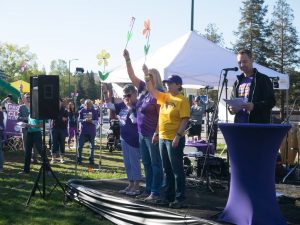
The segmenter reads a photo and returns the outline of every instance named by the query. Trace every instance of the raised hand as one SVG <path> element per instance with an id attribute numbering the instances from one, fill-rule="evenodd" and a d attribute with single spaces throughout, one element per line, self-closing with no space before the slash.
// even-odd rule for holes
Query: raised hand
<path id="1" fill-rule="evenodd" d="M 127 49 L 124 49 L 123 54 L 124 57 L 126 61 L 130 61 L 130 57 L 129 53 Z"/>

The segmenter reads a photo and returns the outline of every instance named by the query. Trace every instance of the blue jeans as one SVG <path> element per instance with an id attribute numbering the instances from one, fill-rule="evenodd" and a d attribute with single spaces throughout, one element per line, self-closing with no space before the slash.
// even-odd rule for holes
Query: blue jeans
<path id="1" fill-rule="evenodd" d="M 127 142 L 121 139 L 121 143 L 123 155 L 123 160 L 127 176 L 129 181 L 138 181 L 142 179 L 141 167 L 140 160 L 140 152 L 139 148 L 133 147 L 126 143 Z"/>
<path id="2" fill-rule="evenodd" d="M 159 144 L 152 144 L 152 137 L 144 136 L 141 134 L 139 134 L 139 141 L 141 154 L 145 172 L 145 177 L 146 187 L 145 192 L 148 193 L 152 193 L 159 196 L 163 178 L 163 174 L 162 163 L 160 154 L 159 149 Z"/>
<path id="3" fill-rule="evenodd" d="M 79 163 L 80 162 L 82 161 L 82 149 L 85 142 L 85 141 L 89 141 L 90 145 L 90 153 L 89 160 L 90 162 L 94 162 L 94 150 L 95 140 L 95 136 L 93 135 L 84 134 L 80 134 L 78 142 L 79 142 L 77 159 Z"/>
<path id="4" fill-rule="evenodd" d="M 182 137 L 179 142 L 178 146 L 174 149 L 172 146 L 172 140 L 168 140 L 162 139 L 159 140 L 159 147 L 162 159 L 163 168 L 166 176 L 165 185 L 165 193 L 164 193 L 166 200 L 170 201 L 170 202 L 175 200 L 182 201 L 185 199 L 185 176 L 183 164 L 183 151 L 185 144 L 185 139 L 186 138 Z"/>
<path id="5" fill-rule="evenodd" d="M 52 155 L 56 155 L 59 151 L 61 155 L 64 155 L 65 151 L 65 141 L 67 128 L 52 128 L 51 130 L 52 142 L 52 146 L 51 150 Z"/>
<path id="6" fill-rule="evenodd" d="M 3 156 L 3 138 L 4 140 L 3 136 L 3 132 L 1 131 L 0 131 L 0 170 L 3 170 L 4 159 Z"/>

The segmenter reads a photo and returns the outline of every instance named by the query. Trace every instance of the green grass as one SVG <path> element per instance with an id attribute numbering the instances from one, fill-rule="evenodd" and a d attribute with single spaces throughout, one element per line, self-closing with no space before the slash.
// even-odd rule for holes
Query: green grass
<path id="1" fill-rule="evenodd" d="M 26 203 L 32 189 L 36 177 L 40 168 L 40 164 L 31 164 L 31 173 L 28 175 L 19 175 L 18 172 L 22 171 L 24 160 L 24 152 L 21 150 L 17 151 L 4 151 L 5 162 L 4 167 L 4 173 L 0 174 L 0 225 L 11 225 L 15 224 L 20 225 L 34 225 L 39 224 L 48 225 L 66 225 L 70 224 L 74 225 L 89 224 L 87 225 L 102 224 L 106 225 L 113 224 L 109 221 L 102 218 L 88 209 L 80 205 L 74 201 L 64 203 L 64 195 L 61 189 L 58 187 L 48 196 L 44 200 L 40 195 L 38 189 L 32 198 L 28 207 L 26 207 Z M 59 181 L 64 185 L 69 179 L 98 179 L 121 178 L 126 177 L 122 159 L 122 155 L 120 151 L 115 151 L 111 153 L 103 147 L 101 158 L 101 166 L 99 167 L 99 158 L 100 153 L 99 146 L 96 146 L 95 157 L 95 165 L 91 168 L 88 163 L 89 150 L 87 145 L 83 152 L 83 164 L 77 167 L 77 175 L 75 175 L 75 151 L 66 149 L 65 164 L 57 163 L 50 165 Z M 52 176 L 46 175 L 46 193 L 48 194 L 56 183 Z M 224 145 L 217 145 L 217 153 L 222 151 Z M 38 184 L 42 185 L 42 179 Z"/>
<path id="2" fill-rule="evenodd" d="M 21 175 L 17 173 L 23 170 L 24 152 L 21 150 L 12 152 L 4 151 L 5 162 L 4 167 L 4 173 L 0 174 L 0 225 L 15 224 L 21 225 L 52 224 L 62 225 L 69 224 L 76 225 L 87 224 L 91 225 L 96 224 L 113 224 L 109 221 L 102 218 L 88 209 L 80 205 L 75 201 L 64 203 L 64 194 L 60 187 L 56 187 L 49 197 L 48 195 L 56 182 L 51 175 L 46 175 L 46 192 L 47 196 L 44 200 L 37 189 L 35 194 L 31 199 L 29 206 L 26 207 L 27 200 L 30 195 L 34 182 L 40 168 L 40 164 L 31 164 L 31 173 L 27 175 Z M 75 176 L 75 151 L 66 149 L 65 164 L 57 163 L 50 165 L 59 181 L 64 185 L 69 179 L 97 179 L 122 178 L 126 177 L 123 165 L 121 152 L 117 151 L 111 153 L 104 149 L 102 150 L 101 167 L 99 167 L 99 147 L 96 146 L 95 157 L 95 164 L 92 168 L 88 164 L 88 157 L 89 153 L 88 146 L 83 151 L 83 164 L 77 167 L 77 176 Z M 42 187 L 42 179 L 39 180 L 40 187 Z"/>

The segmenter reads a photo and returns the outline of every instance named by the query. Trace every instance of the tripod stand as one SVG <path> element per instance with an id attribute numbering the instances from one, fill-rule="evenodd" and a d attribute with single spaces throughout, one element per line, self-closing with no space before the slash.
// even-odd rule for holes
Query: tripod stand
<path id="1" fill-rule="evenodd" d="M 282 181 L 284 184 L 285 181 L 290 175 L 291 174 L 295 171 L 295 172 L 300 169 L 299 164 L 300 160 L 299 162 L 299 148 L 298 150 L 297 163 L 296 164 L 286 175 L 283 179 Z"/>
<path id="2" fill-rule="evenodd" d="M 26 203 L 26 206 L 28 206 L 33 195 L 34 197 L 36 190 L 37 189 L 38 189 L 43 199 L 45 199 L 46 195 L 46 173 L 50 173 L 52 175 L 56 182 L 55 186 L 52 189 L 49 193 L 49 197 L 53 191 L 56 187 L 58 185 L 60 186 L 64 193 L 65 191 L 63 186 L 55 175 L 50 166 L 49 161 L 46 155 L 46 151 L 45 134 L 45 120 L 43 120 L 43 140 L 42 138 L 43 145 L 42 143 L 43 148 L 41 149 L 41 153 L 42 163 L 41 167 L 40 167 L 38 175 L 36 177 L 33 187 Z M 42 175 L 42 186 L 40 189 L 39 182 L 39 181 Z"/>

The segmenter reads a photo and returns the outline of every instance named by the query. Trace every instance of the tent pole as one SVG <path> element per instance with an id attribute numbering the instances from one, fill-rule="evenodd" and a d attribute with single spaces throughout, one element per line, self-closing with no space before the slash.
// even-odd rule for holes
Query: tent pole
<path id="1" fill-rule="evenodd" d="M 195 30 L 194 29 L 194 0 L 192 0 L 191 9 L 191 31 Z"/>

